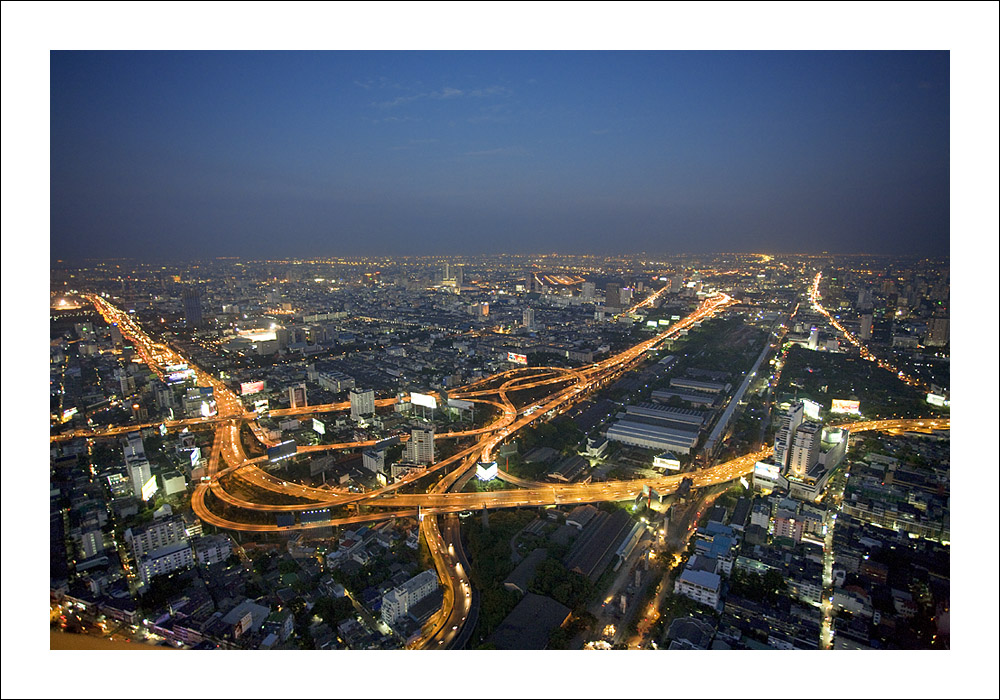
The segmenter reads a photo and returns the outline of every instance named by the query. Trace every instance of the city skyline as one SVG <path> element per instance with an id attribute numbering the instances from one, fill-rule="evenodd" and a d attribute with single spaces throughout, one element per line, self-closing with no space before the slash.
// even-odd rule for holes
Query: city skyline
<path id="1" fill-rule="evenodd" d="M 886 482 L 863 448 L 943 467 L 945 528 L 949 513 L 958 548 L 925 570 L 941 574 L 932 599 L 952 597 L 953 653 L 934 655 L 934 674 L 887 673 L 884 653 L 823 655 L 823 674 L 808 664 L 787 664 L 781 681 L 754 682 L 771 694 L 860 682 L 917 696 L 988 695 L 997 641 L 975 619 L 996 592 L 996 578 L 961 543 L 995 530 L 996 511 L 969 474 L 995 391 L 977 391 L 982 367 L 996 366 L 996 328 L 971 313 L 996 297 L 996 5 L 535 4 L 531 5 L 258 4 L 175 6 L 4 3 L 4 314 L 46 304 L 27 314 L 28 372 L 11 359 L 5 390 L 5 438 L 29 448 L 25 485 L 7 489 L 4 565 L 21 579 L 3 598 L 13 613 L 5 650 L 5 693 L 52 694 L 26 670 L 51 665 L 53 650 L 116 641 L 120 648 L 199 647 L 168 628 L 176 622 L 193 631 L 215 609 L 230 627 L 209 627 L 203 645 L 317 650 L 345 609 L 330 605 L 329 558 L 353 531 L 351 499 L 361 520 L 400 538 L 388 561 L 368 531 L 361 544 L 374 557 L 347 591 L 359 613 L 356 626 L 335 630 L 333 647 L 401 647 L 408 626 L 360 639 L 388 619 L 372 603 L 386 600 L 386 561 L 412 574 L 410 534 L 441 538 L 418 567 L 433 572 L 452 600 L 432 614 L 439 627 L 419 643 L 473 649 L 498 620 L 485 623 L 457 602 L 489 588 L 468 536 L 554 514 L 563 524 L 581 499 L 610 514 L 612 504 L 637 507 L 629 523 L 644 523 L 652 505 L 683 502 L 684 473 L 697 478 L 690 508 L 675 518 L 698 555 L 670 562 L 674 575 L 696 571 L 713 515 L 696 506 L 714 487 L 773 507 L 761 555 L 737 532 L 741 555 L 765 561 L 767 550 L 792 556 L 800 574 L 816 577 L 801 548 L 776 539 L 803 534 L 788 517 L 787 496 L 808 527 L 822 504 L 751 461 L 777 447 L 770 434 L 782 425 L 779 391 L 821 424 L 821 463 L 845 426 L 852 439 L 843 465 L 814 484 L 827 502 L 851 502 L 823 546 L 820 649 L 865 642 L 864 629 L 843 629 L 856 601 L 826 599 L 829 575 L 865 538 L 893 537 L 877 527 L 902 502 L 924 533 L 940 522 L 942 494 Z M 357 696 L 446 684 L 472 697 L 521 692 L 620 694 L 621 683 L 648 676 L 651 656 L 505 652 L 511 672 L 466 664 L 462 655 L 338 654 L 337 685 Z M 595 418 L 612 454 L 590 456 L 589 436 L 534 475 L 511 453 L 472 470 L 466 493 L 434 494 L 405 464 L 417 424 L 436 425 L 436 457 L 448 483 L 473 456 L 540 437 L 538 428 Z M 672 408 L 665 393 L 725 380 L 692 461 L 617 440 L 637 434 L 635 422 L 676 426 L 650 410 Z M 636 559 L 659 549 L 654 524 L 613 582 L 589 602 L 607 606 L 570 649 L 620 645 L 644 611 Z M 331 675 L 262 672 L 183 651 L 161 658 L 158 676 L 179 674 L 211 689 L 328 690 Z M 143 527 L 169 502 L 185 522 L 181 562 L 148 561 L 122 529 Z M 745 593 L 724 571 L 716 640 L 737 649 L 764 643 L 760 634 L 734 641 L 732 605 Z M 734 656 L 687 655 L 671 689 L 703 691 L 719 662 Z M 134 589 L 139 578 L 162 574 L 184 584 L 183 600 L 158 608 Z M 666 649 L 677 608 L 652 606 L 657 623 L 638 626 L 638 647 Z M 905 596 L 878 601 L 888 628 L 871 626 L 869 640 L 903 639 Z M 90 657 L 56 652 L 65 688 L 93 682 Z M 132 628 L 89 626 L 107 612 L 108 595 L 140 606 Z M 292 636 L 273 647 L 264 638 L 277 630 L 259 609 L 296 611 Z M 457 400 L 450 412 L 406 409 L 406 391 Z M 941 535 L 896 538 L 897 556 L 925 557 Z M 374 391 L 376 415 L 356 420 L 345 387 Z M 144 687 L 150 670 L 131 663 L 111 687 Z M 503 377 L 535 390 L 501 411 Z M 28 600 L 50 587 L 50 631 Z M 315 553 L 325 577 L 299 556 L 323 538 L 326 517 L 334 532 Z M 910 394 L 899 418 L 879 393 Z M 812 595 L 797 584 L 781 597 L 795 606 Z M 208 566 L 238 586 L 220 596 Z M 765 335 L 779 324 L 784 346 L 767 351 Z M 564 563 L 565 540 L 550 547 L 546 564 Z M 518 554 L 495 556 L 498 583 Z M 209 563 L 219 552 L 243 552 L 241 562 Z M 581 410 L 611 400 L 625 412 Z M 49 470 L 31 455 L 47 441 Z M 292 605 L 284 572 L 297 565 Z M 562 449 L 561 434 L 544 436 L 545 449 Z M 872 593 L 877 568 L 857 573 Z M 43 534 L 42 547 L 24 547 L 25 536 Z M 69 564 L 69 597 L 56 564 Z"/>
<path id="2" fill-rule="evenodd" d="M 944 256 L 949 254 L 949 58 L 947 52 L 600 51 L 570 52 L 52 52 L 52 258 L 135 257 L 166 259 L 236 255 L 259 258 L 416 254 L 588 251 L 594 254 L 846 251 Z"/>

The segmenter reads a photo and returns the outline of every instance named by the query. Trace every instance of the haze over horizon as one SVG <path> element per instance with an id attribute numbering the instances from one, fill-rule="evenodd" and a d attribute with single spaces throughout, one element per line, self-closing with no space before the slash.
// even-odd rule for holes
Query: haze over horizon
<path id="1" fill-rule="evenodd" d="M 255 259 L 385 255 L 570 254 L 855 253 L 949 255 L 949 52 L 664 52 L 441 52 L 196 52 L 56 51 L 51 53 L 51 259 L 115 257 L 168 260 L 230 256 Z"/>

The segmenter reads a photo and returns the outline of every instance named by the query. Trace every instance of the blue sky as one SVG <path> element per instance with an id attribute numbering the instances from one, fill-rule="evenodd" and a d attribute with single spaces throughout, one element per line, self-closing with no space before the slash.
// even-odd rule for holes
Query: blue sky
<path id="1" fill-rule="evenodd" d="M 616 52 L 383 52 L 52 52 L 51 56 L 51 256 L 57 258 L 117 256 L 187 258 L 222 255 L 265 257 L 494 252 L 667 253 L 828 251 L 946 255 L 949 250 L 949 57 L 947 52 Z"/>

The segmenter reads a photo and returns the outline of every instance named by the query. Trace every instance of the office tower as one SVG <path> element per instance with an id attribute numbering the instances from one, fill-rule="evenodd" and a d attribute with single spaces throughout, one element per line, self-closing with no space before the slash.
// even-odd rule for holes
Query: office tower
<path id="1" fill-rule="evenodd" d="M 774 448 L 774 463 L 783 469 L 787 466 L 792 443 L 795 432 L 803 420 L 804 404 L 800 401 L 792 404 L 783 416 L 775 437 Z"/>
<path id="2" fill-rule="evenodd" d="M 535 314 L 534 310 L 529 307 L 523 310 L 523 327 L 530 331 L 534 330 Z"/>
<path id="3" fill-rule="evenodd" d="M 197 288 L 186 288 L 182 294 L 182 298 L 185 318 L 186 322 L 189 327 L 195 327 L 201 325 L 203 321 L 202 304 L 202 297 L 201 290 Z"/>
<path id="4" fill-rule="evenodd" d="M 596 288 L 595 284 L 592 282 L 584 282 L 582 285 L 581 295 L 583 302 L 592 302 L 595 296 Z"/>
<path id="5" fill-rule="evenodd" d="M 930 346 L 944 346 L 949 344 L 949 317 L 935 317 L 930 319 L 928 326 L 928 333 L 925 341 L 925 345 Z"/>
<path id="6" fill-rule="evenodd" d="M 873 318 L 871 313 L 861 314 L 859 336 L 861 340 L 869 340 L 871 337 Z"/>
<path id="7" fill-rule="evenodd" d="M 613 308 L 616 309 L 621 308 L 619 286 L 614 284 L 610 284 L 606 286 L 605 299 L 605 306 L 609 309 Z"/>
<path id="8" fill-rule="evenodd" d="M 307 398 L 306 383 L 299 383 L 299 384 L 288 387 L 288 392 L 290 407 L 294 408 L 307 407 Z"/>
<path id="9" fill-rule="evenodd" d="M 374 390 L 365 390 L 358 388 L 353 388 L 349 391 L 350 409 L 351 420 L 358 421 L 365 417 L 375 414 L 375 407 Z"/>
<path id="10" fill-rule="evenodd" d="M 862 289 L 858 291 L 857 304 L 857 308 L 860 310 L 868 310 L 872 309 L 873 303 L 873 296 L 870 289 Z"/>
<path id="11" fill-rule="evenodd" d="M 815 422 L 803 422 L 795 431 L 792 443 L 788 467 L 788 473 L 801 478 L 805 477 L 809 470 L 818 460 L 822 426 Z"/>
<path id="12" fill-rule="evenodd" d="M 151 478 L 151 471 L 149 463 L 144 458 L 127 464 L 127 468 L 132 489 L 132 495 L 138 498 L 142 498 L 143 487 Z"/>
<path id="13" fill-rule="evenodd" d="M 455 286 L 459 289 L 463 286 L 464 282 L 464 265 L 457 265 L 455 268 Z"/>
<path id="14" fill-rule="evenodd" d="M 385 450 L 368 449 L 363 451 L 363 467 L 371 472 L 376 474 L 385 472 Z"/>
<path id="15" fill-rule="evenodd" d="M 110 332 L 112 344 L 116 346 L 120 346 L 123 345 L 123 337 L 120 329 L 117 323 L 113 323 L 111 326 L 111 330 Z"/>
<path id="16" fill-rule="evenodd" d="M 808 343 L 808 347 L 812 350 L 816 350 L 818 345 L 818 336 L 819 332 L 817 327 L 812 326 L 810 332 Z"/>
<path id="17" fill-rule="evenodd" d="M 433 426 L 421 428 L 413 428 L 411 431 L 411 439 L 407 444 L 405 450 L 405 460 L 412 463 L 419 464 L 432 464 L 434 461 L 434 437 L 435 431 Z"/>

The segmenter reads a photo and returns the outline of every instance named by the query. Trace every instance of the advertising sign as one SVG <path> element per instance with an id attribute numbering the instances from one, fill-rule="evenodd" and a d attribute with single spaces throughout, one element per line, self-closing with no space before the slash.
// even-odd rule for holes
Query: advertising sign
<path id="1" fill-rule="evenodd" d="M 498 463 L 494 461 L 487 463 L 479 462 L 477 465 L 476 477 L 481 481 L 489 481 L 496 478 L 498 474 Z"/>
<path id="2" fill-rule="evenodd" d="M 849 414 L 860 414 L 859 401 L 854 400 L 832 399 L 831 412 Z"/>
<path id="3" fill-rule="evenodd" d="M 411 392 L 410 396 L 411 404 L 419 406 L 422 406 L 433 409 L 437 409 L 437 402 L 435 397 L 430 395 L 415 392 Z"/>
<path id="4" fill-rule="evenodd" d="M 255 394 L 264 391 L 264 381 L 257 381 L 253 382 L 245 382 L 241 383 L 241 396 L 245 396 Z"/>
<path id="5" fill-rule="evenodd" d="M 318 434 L 325 435 L 326 431 L 325 424 L 321 421 L 313 417 L 312 422 L 312 430 Z"/>
<path id="6" fill-rule="evenodd" d="M 261 399 L 254 402 L 254 410 L 259 416 L 263 416 L 268 412 L 269 408 L 269 399 Z"/>
<path id="7" fill-rule="evenodd" d="M 772 481 L 776 481 L 780 475 L 780 467 L 777 465 L 764 462 L 757 462 L 754 468 L 754 476 Z"/>
<path id="8" fill-rule="evenodd" d="M 526 365 L 528 364 L 527 356 L 524 354 L 516 353 L 512 352 L 508 352 L 507 356 L 507 360 L 515 364 Z"/>
<path id="9" fill-rule="evenodd" d="M 453 399 L 449 398 L 447 403 L 449 407 L 455 408 L 461 410 L 473 410 L 474 406 L 474 402 L 466 400 L 457 399 Z"/>
<path id="10" fill-rule="evenodd" d="M 803 399 L 802 401 L 804 409 L 804 415 L 811 420 L 818 420 L 820 416 L 821 405 L 808 399 Z"/>
<path id="11" fill-rule="evenodd" d="M 928 393 L 926 400 L 929 404 L 936 406 L 943 407 L 948 406 L 950 402 L 942 395 L 932 393 Z"/>
<path id="12" fill-rule="evenodd" d="M 297 451 L 297 446 L 294 440 L 288 440 L 268 448 L 267 453 L 270 462 L 277 462 L 291 457 L 295 455 Z"/>
<path id="13" fill-rule="evenodd" d="M 151 476 L 149 480 L 142 486 L 141 492 L 143 501 L 147 501 L 155 494 L 158 489 L 155 476 Z"/>

